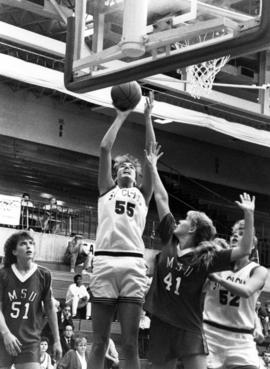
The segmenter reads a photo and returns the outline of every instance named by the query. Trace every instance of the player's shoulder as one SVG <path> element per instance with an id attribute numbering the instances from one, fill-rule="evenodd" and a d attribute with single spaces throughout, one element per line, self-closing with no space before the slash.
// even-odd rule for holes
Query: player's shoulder
<path id="1" fill-rule="evenodd" d="M 1 268 L 0 269 L 0 278 L 6 278 L 4 277 L 8 278 L 8 276 L 9 276 L 11 272 L 11 268 L 9 267 L 3 267 Z"/>
<path id="2" fill-rule="evenodd" d="M 255 262 L 251 262 L 250 265 L 250 274 L 251 276 L 255 274 L 255 275 L 259 275 L 259 276 L 267 278 L 266 277 L 268 273 L 268 269 L 263 266 Z"/>
<path id="3" fill-rule="evenodd" d="M 110 195 L 111 192 L 115 190 L 117 190 L 120 188 L 115 184 L 109 187 L 105 190 L 99 194 L 99 198 L 97 199 L 101 200 L 105 198 L 107 196 L 105 195 Z"/>
<path id="4" fill-rule="evenodd" d="M 37 272 L 41 275 L 45 277 L 51 277 L 51 271 L 47 268 L 43 266 L 37 264 Z"/>

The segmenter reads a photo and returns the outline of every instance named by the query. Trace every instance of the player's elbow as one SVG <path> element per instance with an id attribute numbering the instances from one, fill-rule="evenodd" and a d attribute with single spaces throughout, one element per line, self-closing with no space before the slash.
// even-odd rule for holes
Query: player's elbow
<path id="1" fill-rule="evenodd" d="M 168 202 L 168 198 L 167 194 L 159 193 L 160 192 L 155 192 L 155 199 L 157 203 L 166 203 Z"/>
<path id="2" fill-rule="evenodd" d="M 253 293 L 253 291 L 251 289 L 247 288 L 246 288 L 242 291 L 241 296 L 241 297 L 245 298 L 249 298 Z"/>
<path id="3" fill-rule="evenodd" d="M 100 147 L 100 152 L 101 154 L 105 155 L 110 152 L 111 147 L 110 146 L 105 140 L 101 142 Z"/>

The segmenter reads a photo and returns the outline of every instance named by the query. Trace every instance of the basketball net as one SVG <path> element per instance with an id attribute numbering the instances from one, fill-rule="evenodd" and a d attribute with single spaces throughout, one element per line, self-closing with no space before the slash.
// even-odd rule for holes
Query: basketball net
<path id="1" fill-rule="evenodd" d="M 216 59 L 210 60 L 197 64 L 187 67 L 188 80 L 190 85 L 188 91 L 192 97 L 196 99 L 200 99 L 201 95 L 207 93 L 205 94 L 209 95 L 212 89 L 215 78 L 217 74 L 221 69 L 229 60 L 230 56 L 224 56 Z"/>

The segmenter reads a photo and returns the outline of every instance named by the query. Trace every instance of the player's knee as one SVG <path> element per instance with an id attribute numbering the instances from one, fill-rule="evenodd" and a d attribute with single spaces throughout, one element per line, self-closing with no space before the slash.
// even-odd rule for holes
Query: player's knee
<path id="1" fill-rule="evenodd" d="M 128 341 L 124 343 L 122 348 L 125 357 L 129 357 L 129 358 L 137 356 L 138 346 L 136 341 L 131 342 L 133 341 L 128 342 Z"/>
<path id="2" fill-rule="evenodd" d="M 93 343 L 92 345 L 92 349 L 91 350 L 94 355 L 100 357 L 105 355 L 107 346 L 107 341 L 102 339 L 97 340 L 99 341 Z"/>

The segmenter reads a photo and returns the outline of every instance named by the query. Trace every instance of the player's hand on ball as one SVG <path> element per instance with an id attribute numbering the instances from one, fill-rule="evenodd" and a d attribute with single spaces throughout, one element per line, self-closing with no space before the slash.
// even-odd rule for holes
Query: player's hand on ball
<path id="1" fill-rule="evenodd" d="M 120 119 L 124 119 L 122 120 L 126 119 L 127 116 L 131 113 L 132 109 L 128 110 L 122 111 L 116 108 L 115 109 L 117 113 L 117 115 Z"/>
<path id="2" fill-rule="evenodd" d="M 244 193 L 240 195 L 240 200 L 242 201 L 235 201 L 238 206 L 245 212 L 245 211 L 250 212 L 254 212 L 255 208 L 255 196 L 252 196 L 252 197 L 248 194 L 246 193 Z"/>

